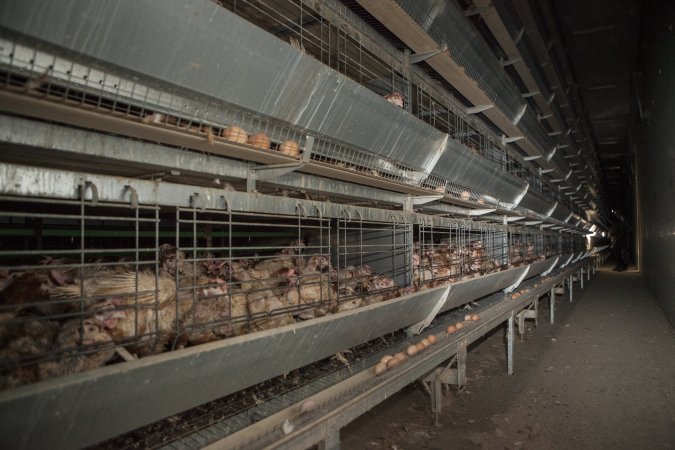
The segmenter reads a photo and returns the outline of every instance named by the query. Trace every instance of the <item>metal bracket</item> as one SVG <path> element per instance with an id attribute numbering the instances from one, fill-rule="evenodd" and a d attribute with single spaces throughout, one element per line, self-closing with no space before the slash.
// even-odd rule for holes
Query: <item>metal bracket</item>
<path id="1" fill-rule="evenodd" d="M 539 174 L 540 176 L 544 174 L 549 173 L 554 171 L 554 169 L 545 169 L 539 168 Z"/>
<path id="2" fill-rule="evenodd" d="M 526 221 L 522 223 L 527 226 L 538 225 L 543 223 L 543 221 Z"/>
<path id="3" fill-rule="evenodd" d="M 473 107 L 469 107 L 465 109 L 465 113 L 468 115 L 477 114 L 492 108 L 494 107 L 494 104 L 489 104 L 487 105 L 478 105 Z"/>
<path id="4" fill-rule="evenodd" d="M 551 104 L 555 98 L 555 93 L 554 91 L 547 101 L 547 104 Z"/>
<path id="5" fill-rule="evenodd" d="M 543 156 L 539 155 L 535 155 L 537 156 L 527 156 L 523 158 L 526 161 L 532 161 L 538 159 L 539 159 Z"/>
<path id="6" fill-rule="evenodd" d="M 506 67 L 514 64 L 520 61 L 522 61 L 522 58 L 518 57 L 514 57 L 516 58 L 513 58 L 505 60 L 502 58 L 500 58 L 500 64 L 502 67 Z"/>
<path id="7" fill-rule="evenodd" d="M 527 266 L 519 276 L 516 282 L 510 286 L 504 289 L 503 288 L 503 292 L 508 293 L 510 293 L 514 291 L 522 282 L 529 271 L 530 266 Z"/>
<path id="8" fill-rule="evenodd" d="M 486 208 L 484 209 L 477 209 L 471 210 L 467 209 L 467 215 L 470 216 L 479 216 L 491 213 L 496 211 L 496 209 L 490 209 Z"/>
<path id="9" fill-rule="evenodd" d="M 552 131 L 554 132 L 550 132 L 547 134 L 551 137 L 553 137 L 557 136 L 562 135 L 562 131 Z"/>
<path id="10" fill-rule="evenodd" d="M 537 118 L 539 121 L 548 119 L 554 116 L 552 115 L 554 114 L 539 114 L 538 113 Z"/>
<path id="11" fill-rule="evenodd" d="M 420 334 L 434 319 L 438 313 L 444 305 L 448 298 L 451 287 L 452 286 L 448 286 L 440 297 L 438 301 L 427 317 L 423 320 L 407 328 L 406 333 L 408 336 L 412 336 Z"/>
<path id="12" fill-rule="evenodd" d="M 505 144 L 516 142 L 516 141 L 524 139 L 524 136 L 520 136 L 506 137 L 505 135 L 501 135 L 501 141 L 502 145 L 507 145 Z"/>
<path id="13" fill-rule="evenodd" d="M 449 48 L 445 42 L 441 46 L 434 50 L 415 54 L 410 56 L 410 60 L 411 64 L 416 64 L 425 61 L 430 58 L 439 54 L 446 51 Z"/>
<path id="14" fill-rule="evenodd" d="M 84 183 L 79 186 L 80 193 L 80 197 L 83 202 L 86 198 L 86 194 L 88 190 L 91 190 L 91 201 L 93 206 L 97 206 L 99 199 L 99 195 L 98 188 L 94 182 L 90 181 L 84 181 Z"/>
<path id="15" fill-rule="evenodd" d="M 248 169 L 247 184 L 247 192 L 255 192 L 256 188 L 256 181 L 273 181 L 284 175 L 296 171 L 304 166 L 306 162 L 289 162 L 291 163 L 286 163 L 258 166 L 250 165 Z"/>
<path id="16" fill-rule="evenodd" d="M 542 94 L 541 93 L 540 91 L 529 91 L 531 92 L 522 93 L 521 96 L 523 98 L 529 98 L 538 95 Z"/>
<path id="17" fill-rule="evenodd" d="M 129 185 L 125 185 L 124 190 L 125 194 L 128 191 L 130 194 L 130 203 L 133 209 L 138 207 L 138 193 L 135 188 Z"/>
<path id="18" fill-rule="evenodd" d="M 538 324 L 538 299 L 535 299 L 528 307 L 524 309 L 517 313 L 515 317 L 517 324 L 518 328 L 518 332 L 520 336 L 520 340 L 522 341 L 525 330 L 525 319 L 533 319 L 535 322 L 535 328 Z"/>
<path id="19" fill-rule="evenodd" d="M 429 203 L 444 198 L 444 195 L 440 194 L 435 195 L 419 196 L 414 196 L 410 195 L 405 198 L 403 206 L 403 210 L 409 212 L 413 211 L 414 206 Z"/>

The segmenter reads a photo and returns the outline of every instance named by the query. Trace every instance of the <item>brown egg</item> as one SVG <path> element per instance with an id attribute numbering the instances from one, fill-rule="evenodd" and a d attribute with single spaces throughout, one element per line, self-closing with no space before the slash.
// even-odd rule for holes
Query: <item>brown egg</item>
<path id="1" fill-rule="evenodd" d="M 450 334 L 454 334 L 457 330 L 455 326 L 453 325 L 449 325 L 446 330 L 447 333 Z"/>
<path id="2" fill-rule="evenodd" d="M 394 357 L 390 355 L 386 355 L 381 358 L 380 362 L 386 364 L 389 360 L 393 358 Z"/>
<path id="3" fill-rule="evenodd" d="M 466 314 L 464 319 L 465 321 L 469 321 L 473 320 L 470 318 L 473 317 L 469 314 Z"/>
<path id="4" fill-rule="evenodd" d="M 396 358 L 391 358 L 393 359 L 388 360 L 386 364 L 387 368 L 390 369 L 391 369 L 399 365 L 400 364 L 400 360 Z"/>
<path id="5" fill-rule="evenodd" d="M 463 191 L 461 194 L 461 198 L 465 200 L 471 199 L 470 198 L 471 194 L 467 191 Z"/>
<path id="6" fill-rule="evenodd" d="M 394 355 L 394 358 L 398 359 L 401 363 L 407 360 L 408 359 L 406 354 L 403 352 L 399 352 Z"/>
<path id="7" fill-rule="evenodd" d="M 282 154 L 293 156 L 299 156 L 299 146 L 297 142 L 292 140 L 286 140 L 280 145 L 279 150 Z"/>
<path id="8" fill-rule="evenodd" d="M 388 367 L 386 363 L 385 363 L 379 362 L 381 363 L 376 364 L 374 368 L 375 374 L 378 376 L 382 374 L 386 371 Z"/>
<path id="9" fill-rule="evenodd" d="M 514 293 L 515 294 L 511 294 L 510 298 L 512 299 L 516 299 L 517 297 L 518 296 Z"/>
<path id="10" fill-rule="evenodd" d="M 239 143 L 246 143 L 248 140 L 248 135 L 245 130 L 240 127 L 234 125 L 227 128 L 223 131 L 222 135 L 225 139 Z"/>
<path id="11" fill-rule="evenodd" d="M 416 355 L 420 352 L 419 351 L 416 345 L 410 345 L 406 350 L 407 355 L 411 357 Z"/>
<path id="12" fill-rule="evenodd" d="M 262 133 L 257 133 L 249 137 L 248 142 L 252 146 L 267 150 L 270 146 L 270 139 L 266 134 L 261 132 Z"/>
<path id="13" fill-rule="evenodd" d="M 473 314 L 471 317 L 471 320 L 473 321 L 477 321 L 481 318 L 480 317 L 478 314 Z"/>
<path id="14" fill-rule="evenodd" d="M 455 324 L 455 328 L 458 330 L 461 330 L 464 326 L 462 322 L 459 322 Z"/>
<path id="15" fill-rule="evenodd" d="M 434 345 L 437 341 L 437 339 L 435 335 L 432 334 L 428 336 L 427 339 L 429 341 L 430 345 Z"/>
<path id="16" fill-rule="evenodd" d="M 422 352 L 427 348 L 420 342 L 416 344 L 417 350 L 418 348 L 418 353 L 421 352 Z"/>
<path id="17" fill-rule="evenodd" d="M 419 342 L 423 345 L 424 345 L 425 349 L 429 347 L 431 345 L 428 339 L 426 337 Z"/>

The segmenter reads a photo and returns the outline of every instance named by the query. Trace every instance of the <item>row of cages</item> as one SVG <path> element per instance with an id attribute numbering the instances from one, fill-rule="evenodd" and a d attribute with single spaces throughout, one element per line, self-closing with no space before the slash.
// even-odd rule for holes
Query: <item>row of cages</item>
<path id="1" fill-rule="evenodd" d="M 292 215 L 141 205 L 18 197 L 3 197 L 0 201 L 0 339 L 1 386 L 5 389 L 116 363 L 133 356 L 140 357 L 273 328 L 378 303 L 437 286 L 465 280 L 583 249 L 583 237 L 541 230 L 448 220 L 444 226 L 422 217 L 419 222 L 364 220 L 346 212 L 340 217 L 313 216 L 303 211 Z"/>
<path id="2" fill-rule="evenodd" d="M 242 17 L 284 40 L 337 71 L 393 102 L 430 125 L 444 132 L 476 153 L 487 159 L 497 168 L 524 180 L 534 189 L 578 212 L 578 208 L 559 193 L 556 187 L 546 182 L 531 165 L 524 164 L 509 153 L 497 137 L 485 127 L 463 112 L 461 108 L 433 85 L 443 84 L 449 93 L 455 90 L 444 79 L 427 75 L 424 70 L 413 70 L 407 77 L 399 58 L 383 49 L 387 44 L 366 40 L 362 29 L 354 30 L 349 26 L 332 23 L 318 11 L 308 5 L 306 0 L 277 0 L 272 2 L 256 0 L 220 0 L 220 4 Z M 347 17 L 331 17 L 334 21 L 349 22 Z M 359 7 L 353 2 L 345 2 L 352 8 Z M 348 11 L 343 9 L 339 12 L 345 16 Z"/>
<path id="3" fill-rule="evenodd" d="M 9 90 L 99 112 L 201 137 L 211 145 L 220 142 L 233 142 L 300 159 L 306 148 L 306 132 L 279 121 L 207 99 L 165 92 L 162 87 L 123 78 L 97 68 L 63 58 L 9 39 L 0 39 L 0 85 Z M 377 93 L 386 96 L 405 85 L 410 94 L 404 107 L 417 117 L 449 135 L 489 161 L 496 167 L 528 182 L 530 186 L 581 215 L 582 211 L 554 187 L 543 180 L 535 170 L 509 154 L 496 137 L 432 90 L 433 82 L 404 76 L 389 62 L 367 48 L 351 34 L 330 23 L 298 0 L 280 0 L 275 2 L 242 1 L 221 3 L 238 14 L 287 41 L 297 39 L 305 52 Z M 346 145 L 326 137 L 318 137 L 313 143 L 311 157 L 312 161 L 441 193 L 465 202 L 485 203 L 484 196 L 466 187 Z M 294 16 L 303 19 L 296 24 Z"/>

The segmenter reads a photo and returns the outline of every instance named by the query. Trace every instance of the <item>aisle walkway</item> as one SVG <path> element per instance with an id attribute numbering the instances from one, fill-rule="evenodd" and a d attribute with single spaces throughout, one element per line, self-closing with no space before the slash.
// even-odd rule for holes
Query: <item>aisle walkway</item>
<path id="1" fill-rule="evenodd" d="M 412 386 L 365 415 L 342 433 L 343 448 L 449 449 L 453 448 L 484 449 L 524 448 L 531 449 L 642 449 L 675 448 L 675 332 L 647 290 L 639 274 L 629 271 L 617 274 L 609 266 L 598 272 L 581 293 L 576 285 L 574 304 L 563 301 L 558 305 L 556 325 L 547 324 L 548 310 L 542 308 L 539 329 L 528 331 L 524 341 L 516 344 L 516 374 L 510 377 L 504 373 L 503 333 L 500 329 L 469 352 L 469 384 L 465 392 L 452 394 L 447 398 L 441 428 L 434 428 L 429 421 L 427 397 L 418 386 Z"/>

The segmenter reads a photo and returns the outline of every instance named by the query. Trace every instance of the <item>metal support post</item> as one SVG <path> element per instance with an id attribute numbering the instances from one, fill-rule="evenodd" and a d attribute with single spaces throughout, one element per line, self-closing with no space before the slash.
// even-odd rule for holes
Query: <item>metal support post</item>
<path id="1" fill-rule="evenodd" d="M 442 409 L 442 382 L 438 376 L 434 376 L 431 381 L 430 385 L 431 395 L 431 409 L 434 419 L 434 426 L 440 426 L 439 416 Z"/>
<path id="2" fill-rule="evenodd" d="M 339 428 L 329 426 L 326 432 L 325 439 L 317 445 L 318 450 L 340 450 L 340 441 Z"/>
<path id="3" fill-rule="evenodd" d="M 467 347 L 465 342 L 462 342 L 458 348 L 457 356 L 457 365 L 458 377 L 457 384 L 458 388 L 463 388 L 466 384 L 466 378 L 467 356 Z"/>
<path id="4" fill-rule="evenodd" d="M 589 263 L 586 267 L 587 273 L 587 281 L 590 281 L 591 273 L 591 269 L 592 265 L 590 264 Z"/>
<path id="5" fill-rule="evenodd" d="M 513 375 L 513 357 L 514 335 L 514 315 L 513 310 L 508 320 L 507 333 L 507 372 L 509 375 Z"/>
<path id="6" fill-rule="evenodd" d="M 573 275 L 570 275 L 569 280 L 568 278 L 569 292 L 569 301 L 572 302 L 573 300 Z"/>
<path id="7" fill-rule="evenodd" d="M 580 269 L 579 274 L 580 285 L 580 289 L 583 289 L 584 287 L 584 270 L 583 265 Z"/>
<path id="8" fill-rule="evenodd" d="M 555 287 L 552 287 L 550 293 L 550 323 L 554 325 L 555 315 Z"/>

